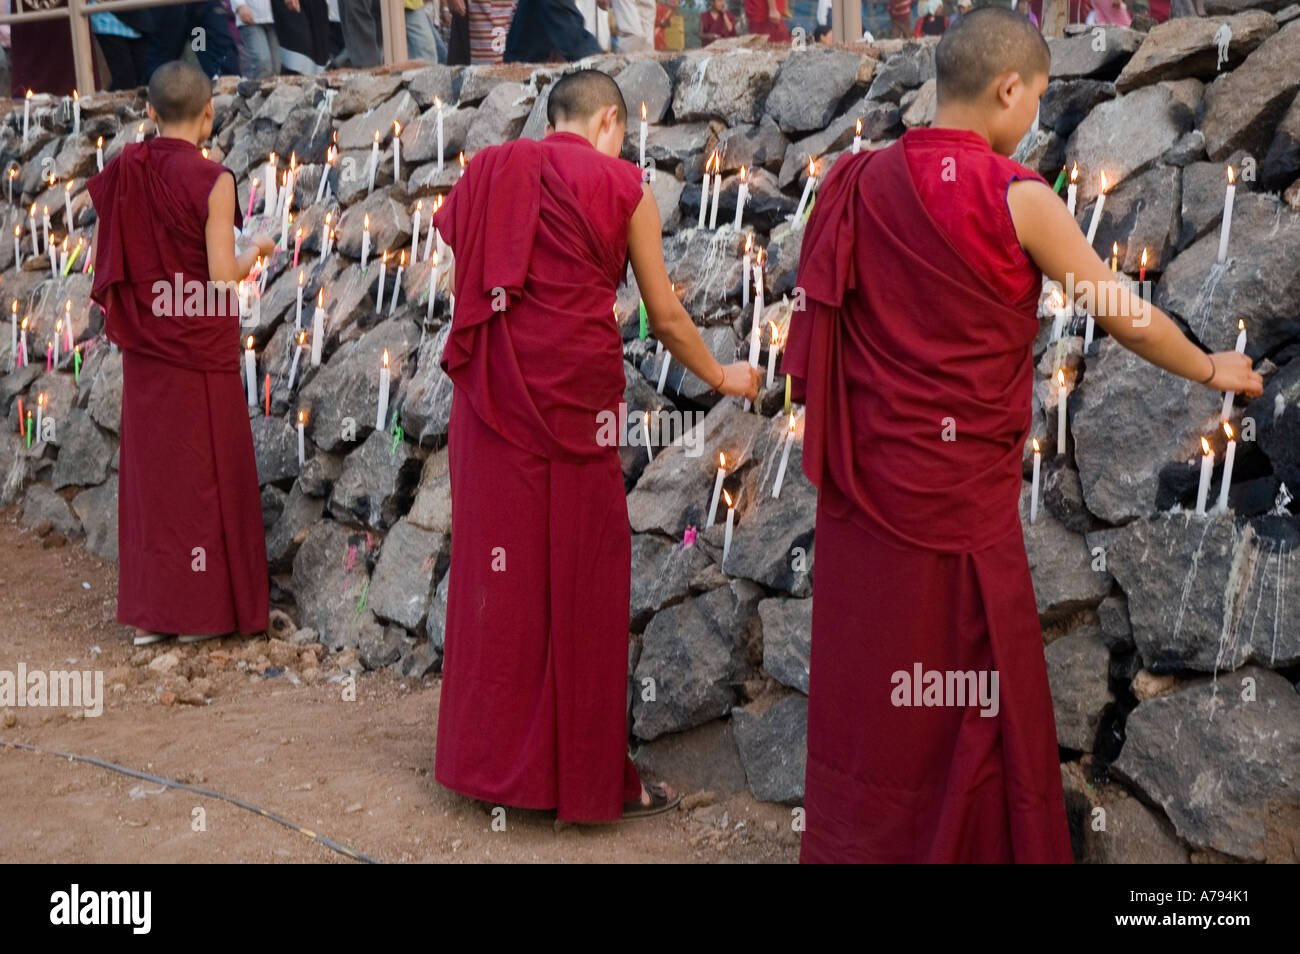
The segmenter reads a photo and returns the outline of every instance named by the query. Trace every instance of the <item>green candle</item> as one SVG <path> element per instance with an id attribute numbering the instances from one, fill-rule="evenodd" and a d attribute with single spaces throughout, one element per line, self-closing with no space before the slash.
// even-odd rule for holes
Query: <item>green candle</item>
<path id="1" fill-rule="evenodd" d="M 79 375 L 81 360 L 79 345 L 74 348 L 74 379 L 77 384 L 79 384 Z"/>
<path id="2" fill-rule="evenodd" d="M 642 299 L 639 303 L 639 335 L 640 339 L 645 340 L 648 334 L 648 318 L 644 302 Z"/>
<path id="3" fill-rule="evenodd" d="M 25 431 L 26 441 L 26 446 L 29 450 L 32 446 L 33 434 L 33 429 L 32 412 L 28 410 L 27 415 L 27 419 Z"/>
<path id="4" fill-rule="evenodd" d="M 1061 189 L 1066 181 L 1066 170 L 1064 165 L 1057 178 L 1053 187 L 1054 193 L 1059 194 Z"/>

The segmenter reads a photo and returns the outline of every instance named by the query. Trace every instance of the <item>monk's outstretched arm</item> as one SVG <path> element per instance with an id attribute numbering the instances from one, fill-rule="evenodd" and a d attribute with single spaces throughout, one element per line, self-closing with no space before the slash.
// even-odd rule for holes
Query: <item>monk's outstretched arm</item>
<path id="1" fill-rule="evenodd" d="M 690 317 L 672 290 L 662 255 L 661 222 L 657 206 L 649 186 L 642 184 L 643 196 L 629 223 L 628 232 L 629 256 L 647 314 L 650 328 L 674 358 L 693 374 L 722 393 L 745 396 L 752 400 L 757 396 L 759 372 L 745 361 L 722 366 L 711 354 Z"/>
<path id="2" fill-rule="evenodd" d="M 236 256 L 234 238 L 234 217 L 236 198 L 233 176 L 221 174 L 209 194 L 207 219 L 205 230 L 209 277 L 211 281 L 243 281 L 259 255 L 268 254 L 276 247 L 274 241 L 266 236 L 255 236 L 253 245 Z"/>
<path id="3" fill-rule="evenodd" d="M 1163 312 L 1134 292 L 1120 276 L 1114 275 L 1088 242 L 1064 204 L 1042 181 L 1022 180 L 1011 183 L 1007 198 L 1017 235 L 1028 255 L 1049 278 L 1065 286 L 1067 275 L 1072 275 L 1076 297 L 1091 293 L 1093 315 L 1099 325 L 1120 343 L 1156 366 L 1221 391 L 1232 390 L 1254 397 L 1262 392 L 1262 378 L 1253 370 L 1250 358 L 1234 351 L 1216 353 L 1209 356 L 1183 334 L 1177 325 Z M 1109 293 L 1120 282 L 1118 293 Z"/>

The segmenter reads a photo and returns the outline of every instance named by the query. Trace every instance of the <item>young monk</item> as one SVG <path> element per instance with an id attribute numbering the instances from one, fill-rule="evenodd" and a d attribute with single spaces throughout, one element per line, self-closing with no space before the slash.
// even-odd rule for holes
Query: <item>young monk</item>
<path id="1" fill-rule="evenodd" d="M 719 365 L 673 293 L 663 261 L 657 205 L 637 166 L 618 158 L 625 134 L 627 110 L 618 87 L 605 73 L 580 69 L 554 82 L 547 101 L 550 132 L 541 142 L 521 138 L 476 154 L 434 221 L 456 256 L 456 310 L 441 364 L 454 383 L 449 435 L 453 533 L 444 666 L 436 752 L 436 780 L 450 789 L 489 803 L 556 811 L 560 821 L 597 822 L 666 810 L 679 798 L 665 785 L 644 786 L 627 754 L 626 705 L 630 538 L 618 449 L 598 443 L 598 417 L 619 405 L 625 386 L 621 337 L 611 310 L 630 258 L 653 331 L 677 361 L 722 393 L 755 397 L 759 376 L 746 362 Z"/>
<path id="2" fill-rule="evenodd" d="M 1060 200 L 1039 176 L 1007 158 L 1032 124 L 1049 77 L 1049 48 L 1025 18 L 1008 10 L 988 7 L 966 15 L 946 32 L 936 51 L 938 105 L 933 128 L 911 130 L 889 148 L 839 159 L 823 184 L 803 241 L 798 282 L 809 304 L 793 321 L 784 363 L 807 405 L 803 468 L 818 490 L 803 862 L 1070 862 L 1071 856 L 1041 637 L 1018 513 L 1023 449 L 1029 433 L 1041 275 L 1063 282 L 1071 272 L 1080 295 L 1113 279 Z M 1126 313 L 1108 313 L 1104 293 L 1095 319 L 1113 338 L 1163 369 L 1213 388 L 1259 395 L 1263 383 L 1243 354 L 1204 354 L 1161 311 L 1126 293 Z M 993 690 L 986 699 L 917 704 L 916 665 L 926 674 L 973 673 Z"/>
<path id="3" fill-rule="evenodd" d="M 239 369 L 240 335 L 236 289 L 259 254 L 269 254 L 275 243 L 264 236 L 236 255 L 233 226 L 242 222 L 231 171 L 202 157 L 199 146 L 212 133 L 213 111 L 211 83 L 199 68 L 176 61 L 156 69 L 148 86 L 148 114 L 159 130 L 156 139 L 129 145 L 87 184 L 98 216 L 92 298 L 105 309 L 107 336 L 122 350 L 123 370 L 119 479 L 119 570 L 118 621 L 136 627 L 135 642 L 143 645 L 179 633 L 185 642 L 233 631 L 252 633 L 265 630 L 268 613 L 268 582 L 260 495 L 244 388 Z"/>

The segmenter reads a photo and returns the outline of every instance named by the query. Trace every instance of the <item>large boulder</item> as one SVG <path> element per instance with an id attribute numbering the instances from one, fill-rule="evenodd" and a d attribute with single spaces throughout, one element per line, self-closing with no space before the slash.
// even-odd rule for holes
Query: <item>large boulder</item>
<path id="1" fill-rule="evenodd" d="M 338 519 L 350 522 L 354 521 L 373 529 L 384 530 L 394 525 L 402 515 L 408 511 L 418 485 L 422 460 L 412 454 L 411 446 L 404 441 L 394 442 L 386 433 L 373 431 L 360 448 L 346 458 L 342 473 L 333 488 L 328 504 L 330 512 Z"/>
<path id="2" fill-rule="evenodd" d="M 737 745 L 751 792 L 760 801 L 797 805 L 803 802 L 807 751 L 808 699 L 801 695 L 793 695 L 782 699 L 760 714 L 753 714 L 742 708 L 732 709 L 732 716 Z"/>
<path id="3" fill-rule="evenodd" d="M 1128 61 L 1116 81 L 1116 87 L 1122 93 L 1154 82 L 1192 77 L 1207 81 L 1214 79 L 1218 73 L 1232 71 L 1258 46 L 1279 29 L 1273 17 L 1263 12 L 1252 11 L 1221 20 L 1190 17 L 1179 17 L 1157 25 L 1147 33 L 1136 53 Z M 1226 63 L 1220 63 L 1218 35 L 1225 25 L 1231 32 Z"/>
<path id="4" fill-rule="evenodd" d="M 423 625 L 434 594 L 434 585 L 450 554 L 450 542 L 446 535 L 422 529 L 402 517 L 384 537 L 371 582 L 370 608 L 378 618 L 395 622 L 412 632 L 418 631 Z"/>
<path id="5" fill-rule="evenodd" d="M 841 100 L 854 84 L 858 76 L 860 57 L 850 51 L 812 48 L 790 54 L 777 71 L 774 84 L 766 102 L 766 111 L 785 133 L 806 132 L 822 129 L 833 117 Z"/>
<path id="6" fill-rule="evenodd" d="M 1224 160 L 1235 151 L 1243 149 L 1257 156 L 1263 156 L 1268 147 L 1274 128 L 1300 89 L 1300 56 L 1295 55 L 1300 46 L 1300 21 L 1292 21 L 1266 40 L 1248 56 L 1243 64 L 1208 87 L 1202 124 L 1208 156 L 1215 161 Z"/>
<path id="7" fill-rule="evenodd" d="M 714 119 L 728 123 L 757 121 L 764 101 L 770 91 L 778 66 L 777 56 L 769 52 L 738 49 L 716 55 L 706 54 L 691 57 L 678 71 L 673 101 L 673 112 L 676 119 L 685 122 Z"/>
<path id="8" fill-rule="evenodd" d="M 1115 700 L 1108 687 L 1109 653 L 1099 628 L 1094 626 L 1081 626 L 1050 643 L 1044 650 L 1051 693 L 1058 744 L 1062 747 L 1087 752 L 1093 752 L 1103 711 Z"/>

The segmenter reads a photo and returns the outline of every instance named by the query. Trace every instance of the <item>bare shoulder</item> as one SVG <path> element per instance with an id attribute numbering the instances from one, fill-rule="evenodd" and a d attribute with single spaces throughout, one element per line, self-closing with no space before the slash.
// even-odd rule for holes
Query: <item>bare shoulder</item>
<path id="1" fill-rule="evenodd" d="M 1049 186 L 1039 179 L 1020 179 L 1010 182 L 1007 191 L 1007 205 L 1018 236 L 1023 246 L 1026 238 L 1044 229 L 1055 217 L 1065 213 L 1065 206 Z"/>

